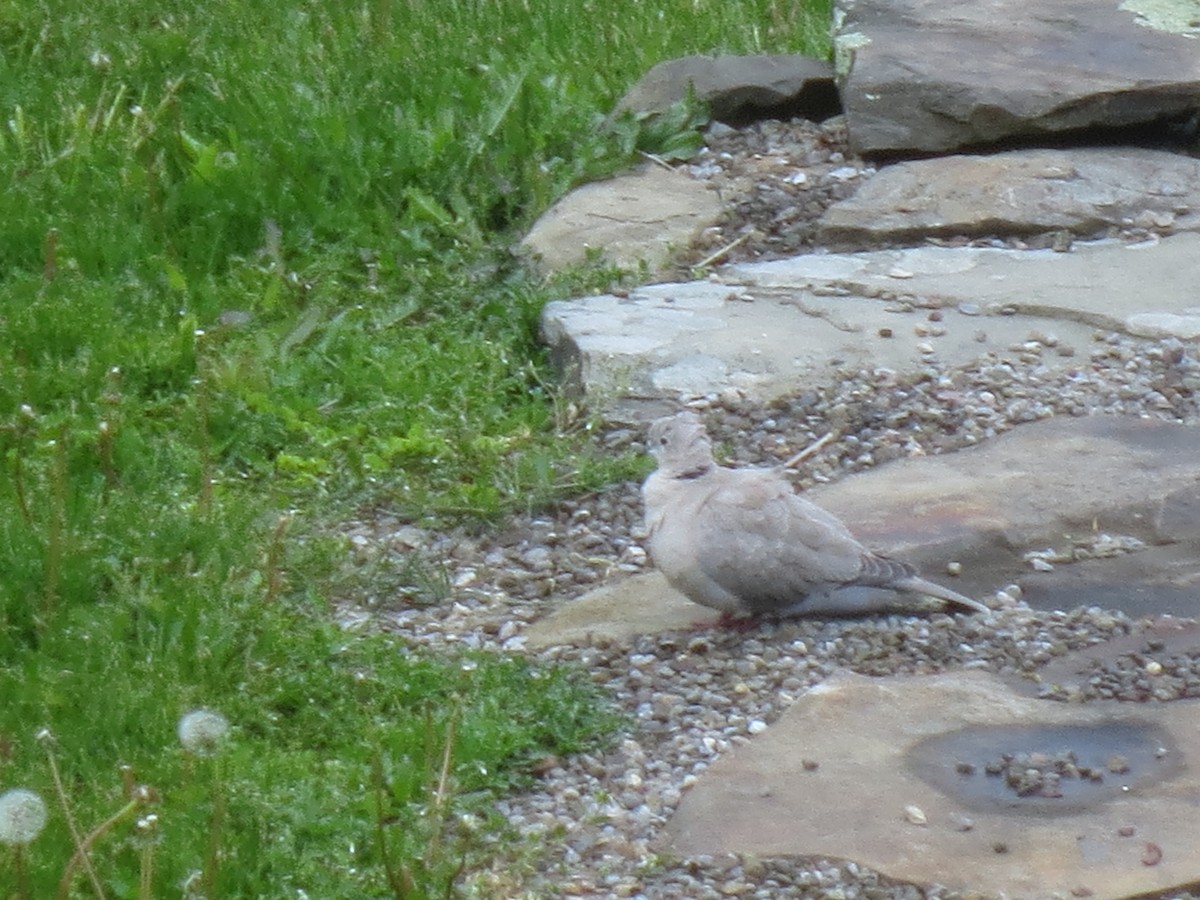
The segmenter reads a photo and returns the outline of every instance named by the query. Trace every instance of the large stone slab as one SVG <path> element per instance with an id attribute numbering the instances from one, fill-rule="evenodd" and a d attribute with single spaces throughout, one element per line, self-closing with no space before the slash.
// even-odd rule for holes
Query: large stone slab
<path id="1" fill-rule="evenodd" d="M 1169 612 L 1183 617 L 1200 615 L 1200 428 L 1126 417 L 1096 416 L 1084 418 L 1054 419 L 1023 426 L 976 447 L 949 454 L 898 460 L 808 492 L 807 496 L 842 518 L 866 544 L 914 563 L 968 595 L 984 598 L 1015 581 L 1029 589 L 1030 602 L 1047 609 L 1098 605 L 1138 615 Z M 689 602 L 668 586 L 660 575 L 653 573 L 607 586 L 568 603 L 526 632 L 531 646 L 577 643 L 600 637 L 622 642 L 635 635 L 687 628 L 713 620 L 714 614 Z M 1034 573 L 1025 557 L 1026 551 L 1051 549 L 1069 558 L 1078 546 L 1097 556 L 1100 535 L 1141 540 L 1152 549 L 1093 561 L 1081 567 L 1058 563 L 1050 573 Z M 943 568 L 951 560 L 964 567 L 957 579 L 949 582 Z"/>
<path id="2" fill-rule="evenodd" d="M 937 456 L 898 460 L 810 492 L 814 500 L 842 517 L 865 543 L 888 549 L 933 571 L 933 565 L 953 558 L 963 563 L 962 584 L 976 590 L 997 586 L 997 575 L 1029 570 L 1024 556 L 1027 550 L 1049 548 L 1069 555 L 1074 545 L 1091 546 L 1099 533 L 1136 538 L 1150 545 L 1200 541 L 1200 508 L 1193 502 L 1200 475 L 1200 428 L 1141 418 L 1099 415 L 1078 418 L 1056 418 L 1025 425 L 978 446 Z M 1200 615 L 1200 595 L 1194 595 L 1189 607 L 1176 610 L 1181 615 Z M 975 572 L 982 573 L 988 583 L 977 583 Z"/>
<path id="3" fill-rule="evenodd" d="M 1193 111 L 1200 107 L 1200 27 L 1189 3 L 1154 3 L 1149 0 L 1061 0 L 1051 6 L 1032 0 L 997 0 L 957 5 L 951 10 L 937 0 L 839 0 L 835 5 L 835 45 L 839 82 L 853 148 L 860 153 L 936 151 L 1085 128 L 1135 125 Z"/>
<path id="4" fill-rule="evenodd" d="M 1200 854 L 1195 837 L 1195 811 L 1200 802 L 1200 704 L 1188 701 L 1152 706 L 1110 703 L 1062 704 L 1019 697 L 993 676 L 973 671 L 928 677 L 874 679 L 840 674 L 804 695 L 764 733 L 715 762 L 683 799 L 667 830 L 673 850 L 681 854 L 811 855 L 855 860 L 898 879 L 988 895 L 1027 898 L 1089 896 L 1103 900 L 1167 889 L 1200 878 Z M 983 769 L 1006 752 L 1055 754 L 1075 750 L 1079 764 L 1100 769 L 1101 782 L 1063 778 L 1061 797 L 1019 796 Z"/>
<path id="5" fill-rule="evenodd" d="M 969 304 L 988 314 L 1018 314 L 1074 322 L 1145 337 L 1175 336 L 1188 341 L 1200 336 L 1200 303 L 1193 287 L 1200 274 L 1200 234 L 1186 233 L 1134 244 L 1109 241 L 1077 243 L 1069 254 L 1049 250 L 1021 251 L 985 248 L 920 247 L 903 250 L 817 256 L 729 266 L 722 272 L 727 281 L 743 280 L 760 288 L 841 289 L 854 294 L 892 299 L 901 294 L 949 306 Z M 989 319 L 984 328 L 994 327 L 995 321 Z"/>
<path id="6" fill-rule="evenodd" d="M 735 388 L 756 399 L 769 400 L 848 368 L 885 366 L 902 372 L 921 368 L 931 357 L 950 365 L 966 364 L 990 352 L 1004 358 L 1036 332 L 1055 335 L 1058 347 L 1043 360 L 1050 369 L 1076 364 L 1069 352 L 1089 344 L 1094 326 L 1149 337 L 1173 335 L 1189 340 L 1200 338 L 1200 300 L 1194 289 L 1200 277 L 1200 234 L 1187 233 L 1132 246 L 1113 241 L 1077 244 L 1072 252 L 930 247 L 860 253 L 806 255 L 780 261 L 731 265 L 712 281 L 650 285 L 622 295 L 603 295 L 549 303 L 542 315 L 542 333 L 569 386 L 595 406 L 614 405 L 621 397 L 687 399 Z M 929 336 L 926 307 L 958 308 L 942 318 L 943 335 Z"/>
<path id="7" fill-rule="evenodd" d="M 690 245 L 700 231 L 716 222 L 722 211 L 721 199 L 708 185 L 678 170 L 647 164 L 608 180 L 586 184 L 568 193 L 537 220 L 521 243 L 547 270 L 559 270 L 585 262 L 592 255 L 621 268 L 636 271 L 644 267 L 652 274 L 663 268 L 675 252 Z"/>
<path id="8" fill-rule="evenodd" d="M 826 61 L 800 55 L 707 56 L 693 55 L 657 63 L 618 102 L 615 112 L 627 110 L 642 113 L 661 112 L 687 97 L 690 90 L 696 98 L 708 104 L 712 118 L 723 122 L 745 122 L 767 114 L 777 118 L 803 117 L 816 120 L 823 120 L 841 110 L 832 65 Z"/>
<path id="9" fill-rule="evenodd" d="M 980 156 L 959 155 L 929 160 L 903 162 L 881 168 L 852 196 L 833 205 L 821 217 L 818 238 L 830 242 L 872 242 L 910 240 L 935 235 L 1032 235 L 1061 229 L 1089 237 L 1111 228 L 1138 227 L 1163 231 L 1200 231 L 1200 159 L 1152 149 L 1094 148 L 1021 150 Z"/>

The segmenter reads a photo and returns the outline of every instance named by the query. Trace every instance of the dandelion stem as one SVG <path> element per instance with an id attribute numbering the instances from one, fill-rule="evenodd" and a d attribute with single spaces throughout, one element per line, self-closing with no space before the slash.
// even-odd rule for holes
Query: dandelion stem
<path id="1" fill-rule="evenodd" d="M 21 900 L 28 900 L 31 896 L 29 890 L 28 879 L 22 845 L 16 844 L 13 848 L 17 890 L 15 896 Z"/>
<path id="2" fill-rule="evenodd" d="M 67 465 L 66 430 L 64 425 L 55 444 L 55 457 L 52 469 L 51 498 L 52 506 L 49 525 L 44 594 L 43 627 L 49 627 L 54 612 L 58 604 L 62 562 L 65 556 L 67 521 Z"/>
<path id="3" fill-rule="evenodd" d="M 68 864 L 59 883 L 56 895 L 57 900 L 65 900 L 69 893 L 74 876 L 76 870 L 87 857 L 89 850 L 96 841 L 114 826 L 123 818 L 136 810 L 143 802 L 136 797 L 94 829 L 80 844 Z M 104 895 L 101 889 L 98 894 L 102 899 Z M 94 887 L 99 888 L 98 881 Z"/>
<path id="4" fill-rule="evenodd" d="M 154 846 L 152 842 L 148 841 L 142 849 L 139 884 L 139 900 L 152 900 L 152 888 L 154 865 Z"/>
<path id="5" fill-rule="evenodd" d="M 200 455 L 201 477 L 199 502 L 201 513 L 207 518 L 211 512 L 213 503 L 213 491 L 214 477 L 210 434 L 209 390 L 203 367 L 203 359 L 198 359 L 197 366 L 199 372 L 196 399 L 196 405 L 198 421 L 198 437 L 200 444 Z"/>
<path id="6" fill-rule="evenodd" d="M 222 768 L 221 755 L 217 754 L 212 759 L 213 774 L 212 801 L 208 849 L 203 878 L 204 891 L 206 900 L 212 900 L 216 895 L 216 881 L 219 869 L 220 834 L 223 822 L 225 805 L 221 766 Z"/>
<path id="7" fill-rule="evenodd" d="M 48 762 L 57 795 L 75 847 L 77 855 L 82 854 L 82 864 L 89 878 L 96 896 L 103 900 L 105 895 L 97 875 L 84 846 L 84 842 L 77 823 L 71 810 L 58 766 L 53 751 L 52 743 L 53 739 L 49 738 L 45 743 Z M 48 730 L 42 734 L 50 735 Z"/>

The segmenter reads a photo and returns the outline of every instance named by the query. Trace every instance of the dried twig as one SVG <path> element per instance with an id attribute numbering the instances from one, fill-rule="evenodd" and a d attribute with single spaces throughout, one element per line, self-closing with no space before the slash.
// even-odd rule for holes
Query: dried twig
<path id="1" fill-rule="evenodd" d="M 748 231 L 733 241 L 720 248 L 694 265 L 693 268 L 702 269 L 712 264 L 749 239 L 754 232 Z"/>
<path id="2" fill-rule="evenodd" d="M 786 469 L 793 468 L 800 463 L 814 455 L 827 444 L 835 438 L 835 432 L 829 432 L 811 444 L 803 450 L 794 455 L 782 464 L 781 468 Z"/>

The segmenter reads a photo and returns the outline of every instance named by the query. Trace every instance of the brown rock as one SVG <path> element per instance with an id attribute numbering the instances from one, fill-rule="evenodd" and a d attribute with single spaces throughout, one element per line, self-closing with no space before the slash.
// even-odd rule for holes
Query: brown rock
<path id="1" fill-rule="evenodd" d="M 719 197 L 707 185 L 678 170 L 647 164 L 608 180 L 586 184 L 568 193 L 539 218 L 521 243 L 552 271 L 585 262 L 590 252 L 618 267 L 635 270 L 645 266 L 653 274 L 665 266 L 673 251 L 689 246 L 700 230 L 716 222 L 723 209 Z"/>

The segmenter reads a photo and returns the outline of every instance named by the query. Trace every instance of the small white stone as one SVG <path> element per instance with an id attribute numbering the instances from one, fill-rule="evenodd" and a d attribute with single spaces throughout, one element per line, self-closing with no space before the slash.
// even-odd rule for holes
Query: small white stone
<path id="1" fill-rule="evenodd" d="M 757 735 L 767 730 L 768 726 L 763 720 L 755 719 L 749 722 L 747 726 L 747 731 L 753 735 Z"/>
<path id="2" fill-rule="evenodd" d="M 926 826 L 928 823 L 927 816 L 920 807 L 913 805 L 908 805 L 904 807 L 904 819 L 911 824 L 919 826 Z"/>

